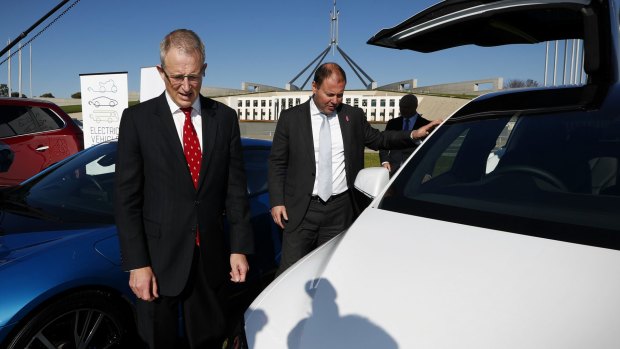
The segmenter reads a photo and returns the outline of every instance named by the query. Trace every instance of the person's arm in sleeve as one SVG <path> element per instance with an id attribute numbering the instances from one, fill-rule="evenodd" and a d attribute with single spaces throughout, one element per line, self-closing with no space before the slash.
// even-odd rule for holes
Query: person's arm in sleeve
<path id="1" fill-rule="evenodd" d="M 150 266 L 150 259 L 144 231 L 142 214 L 143 198 L 142 192 L 143 188 L 143 176 L 142 153 L 136 126 L 130 112 L 126 109 L 122 115 L 117 146 L 117 158 L 115 174 L 115 218 L 121 250 L 121 261 L 123 269 L 130 272 L 129 285 L 136 296 L 140 299 L 150 301 L 158 297 L 158 288 L 155 276 Z"/>
<path id="2" fill-rule="evenodd" d="M 271 211 L 272 219 L 280 228 L 284 228 L 284 223 L 288 220 L 288 216 L 284 202 L 284 190 L 288 168 L 289 146 L 289 137 L 287 113 L 283 112 L 277 124 L 273 139 L 271 152 L 269 157 L 268 172 L 268 184 L 269 190 Z"/>
<path id="3" fill-rule="evenodd" d="M 230 274 L 232 282 L 244 282 L 249 269 L 249 265 L 246 255 L 254 252 L 254 237 L 250 222 L 250 216 L 249 203 L 247 195 L 247 183 L 243 160 L 243 152 L 241 143 L 239 126 L 237 121 L 236 114 L 232 118 L 232 128 L 229 147 L 229 172 L 226 205 L 227 218 L 230 225 L 230 246 L 231 250 L 230 261 L 231 269 Z"/>

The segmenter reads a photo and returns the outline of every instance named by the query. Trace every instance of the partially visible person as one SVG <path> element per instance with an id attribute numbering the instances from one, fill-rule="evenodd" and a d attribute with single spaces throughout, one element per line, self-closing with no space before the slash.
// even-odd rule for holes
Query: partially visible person
<path id="1" fill-rule="evenodd" d="M 277 225 L 284 229 L 281 262 L 278 275 L 305 255 L 349 227 L 359 212 L 351 191 L 355 178 L 364 165 L 364 147 L 376 149 L 413 147 L 416 141 L 425 138 L 441 121 L 434 121 L 414 131 L 380 131 L 371 127 L 362 109 L 341 103 L 346 85 L 346 74 L 337 63 L 324 63 L 316 70 L 312 84 L 312 96 L 307 102 L 281 112 L 276 128 L 269 160 L 269 189 L 272 218 Z"/>
<path id="2" fill-rule="evenodd" d="M 418 100 L 416 96 L 412 94 L 407 94 L 400 99 L 399 104 L 400 116 L 396 118 L 389 120 L 386 126 L 385 130 L 399 130 L 414 131 L 429 124 L 431 121 L 424 118 L 417 112 L 418 104 Z M 379 150 L 380 164 L 390 172 L 390 176 L 394 174 L 413 152 L 421 142 L 417 141 L 412 147 L 403 149 Z"/>
<path id="3" fill-rule="evenodd" d="M 115 191 L 115 214 L 122 254 L 122 267 L 129 272 L 129 284 L 137 299 L 138 330 L 142 339 L 152 348 L 177 348 L 182 345 L 178 330 L 183 327 L 185 339 L 191 348 L 221 348 L 226 325 L 225 320 L 226 283 L 228 276 L 234 282 L 244 282 L 249 266 L 245 255 L 253 251 L 253 245 L 239 127 L 236 114 L 231 108 L 199 94 L 206 67 L 204 45 L 195 32 L 180 28 L 166 35 L 160 46 L 161 65 L 157 67 L 166 89 L 160 96 L 126 109 L 121 120 L 118 144 Z M 224 211 L 229 224 L 230 240 L 228 244 L 223 227 Z M 179 326 L 180 316 L 184 326 Z"/>

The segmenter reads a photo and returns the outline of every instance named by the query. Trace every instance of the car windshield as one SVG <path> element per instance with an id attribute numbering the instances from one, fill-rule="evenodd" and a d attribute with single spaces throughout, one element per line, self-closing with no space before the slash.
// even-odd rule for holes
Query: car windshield
<path id="1" fill-rule="evenodd" d="M 5 199 L 4 208 L 15 210 L 19 207 L 67 222 L 83 222 L 113 224 L 113 203 L 112 199 L 116 152 L 116 143 L 104 143 L 80 153 L 64 162 L 60 166 L 30 180 L 9 194 Z"/>
<path id="2" fill-rule="evenodd" d="M 616 115 L 605 117 L 597 114 L 595 119 L 585 111 L 576 110 L 551 113 L 529 112 L 515 112 L 497 113 L 480 117 L 467 117 L 447 122 L 424 144 L 390 186 L 379 205 L 380 209 L 500 230 L 606 247 L 618 248 L 620 193 L 618 174 L 620 154 L 620 118 Z"/>

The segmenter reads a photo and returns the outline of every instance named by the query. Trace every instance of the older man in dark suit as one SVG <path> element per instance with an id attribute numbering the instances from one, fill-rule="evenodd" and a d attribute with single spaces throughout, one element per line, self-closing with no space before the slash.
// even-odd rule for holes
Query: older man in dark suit
<path id="1" fill-rule="evenodd" d="M 413 131 L 429 124 L 431 122 L 424 118 L 417 112 L 418 104 L 418 99 L 414 94 L 403 95 L 399 102 L 400 116 L 396 118 L 389 120 L 386 126 L 385 130 L 398 130 Z M 415 146 L 405 149 L 380 150 L 379 154 L 381 165 L 390 171 L 390 175 L 394 174 L 402 164 L 412 153 L 416 149 L 420 142 L 416 142 Z"/>
<path id="2" fill-rule="evenodd" d="M 181 29 L 169 33 L 161 43 L 161 64 L 158 69 L 167 90 L 158 97 L 126 109 L 121 120 L 116 171 L 115 214 L 121 246 L 123 268 L 129 271 L 129 284 L 137 298 L 138 327 L 141 336 L 151 348 L 179 348 L 179 316 L 184 319 L 185 336 L 191 348 L 221 348 L 225 325 L 223 305 L 226 297 L 224 286 L 229 273 L 232 282 L 243 282 L 249 267 L 245 254 L 252 252 L 253 246 L 239 128 L 236 113 L 226 105 L 198 95 L 206 67 L 204 45 L 198 36 L 190 30 Z M 230 239 L 228 243 L 223 229 L 224 211 L 230 225 Z"/>
<path id="3" fill-rule="evenodd" d="M 399 147 L 404 148 L 413 146 L 415 141 L 426 137 L 439 121 L 434 122 L 413 132 L 397 131 L 381 132 L 371 127 L 362 110 L 342 103 L 346 82 L 345 72 L 336 63 L 325 63 L 316 70 L 312 86 L 313 96 L 306 102 L 295 107 L 282 111 L 275 132 L 269 162 L 269 188 L 272 218 L 277 225 L 284 229 L 280 273 L 313 249 L 349 227 L 357 214 L 351 190 L 357 173 L 364 167 L 364 146 L 374 149 Z"/>

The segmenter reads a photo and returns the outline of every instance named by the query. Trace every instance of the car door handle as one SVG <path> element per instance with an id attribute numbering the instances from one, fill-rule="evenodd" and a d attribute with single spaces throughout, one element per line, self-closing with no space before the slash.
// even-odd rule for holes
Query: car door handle
<path id="1" fill-rule="evenodd" d="M 38 146 L 35 150 L 39 152 L 42 152 L 50 148 L 48 147 L 50 146 Z"/>

